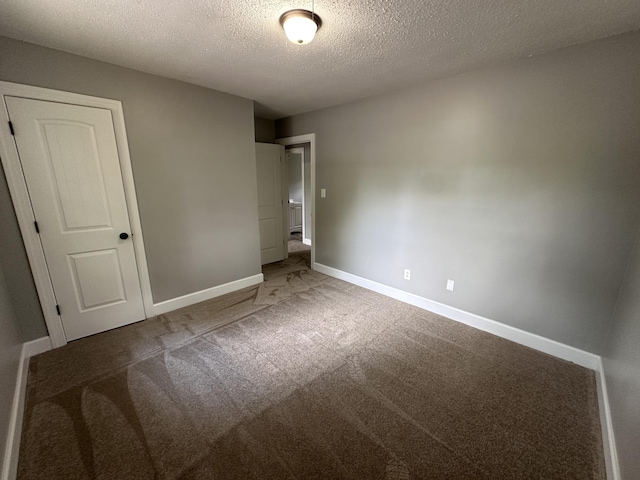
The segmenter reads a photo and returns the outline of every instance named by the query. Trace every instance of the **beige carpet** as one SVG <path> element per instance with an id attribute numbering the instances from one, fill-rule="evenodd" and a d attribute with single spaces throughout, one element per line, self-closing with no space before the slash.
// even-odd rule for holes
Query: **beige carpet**
<path id="1" fill-rule="evenodd" d="M 264 284 L 76 342 L 31 359 L 18 479 L 384 479 L 604 479 L 604 468 L 593 372 L 307 269 L 308 251 L 266 267 Z"/>
<path id="2" fill-rule="evenodd" d="M 302 241 L 302 233 L 292 233 L 289 238 L 288 243 L 288 252 L 293 253 L 309 251 L 311 250 L 311 246 L 305 245 Z"/>

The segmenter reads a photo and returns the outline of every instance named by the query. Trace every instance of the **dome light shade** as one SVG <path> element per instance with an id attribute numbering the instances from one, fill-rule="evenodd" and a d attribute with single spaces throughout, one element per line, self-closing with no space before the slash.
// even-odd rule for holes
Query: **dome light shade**
<path id="1" fill-rule="evenodd" d="M 299 45 L 306 44 L 312 41 L 317 31 L 321 25 L 321 20 L 317 15 L 307 10 L 297 9 L 288 11 L 282 14 L 280 18 L 280 23 L 284 30 L 287 37 L 291 42 Z"/>

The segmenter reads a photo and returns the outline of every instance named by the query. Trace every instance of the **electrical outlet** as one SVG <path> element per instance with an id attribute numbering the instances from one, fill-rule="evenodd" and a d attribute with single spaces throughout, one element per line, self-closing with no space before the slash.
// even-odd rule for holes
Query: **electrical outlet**
<path id="1" fill-rule="evenodd" d="M 411 276 L 411 272 L 410 269 L 405 269 L 404 272 L 404 279 L 406 280 L 410 280 Z"/>
<path id="2" fill-rule="evenodd" d="M 453 291 L 454 289 L 454 280 L 452 280 L 448 279 L 446 289 L 450 291 Z"/>

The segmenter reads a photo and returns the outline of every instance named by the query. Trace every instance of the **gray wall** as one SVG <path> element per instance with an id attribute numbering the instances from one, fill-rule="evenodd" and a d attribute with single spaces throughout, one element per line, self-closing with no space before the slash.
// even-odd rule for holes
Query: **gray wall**
<path id="1" fill-rule="evenodd" d="M 159 302 L 260 273 L 254 140 L 253 104 L 250 100 L 41 47 L 0 37 L 0 80 L 80 93 L 122 101 L 150 273 L 154 302 Z M 28 271 L 25 261 L 16 261 L 4 274 L 13 277 L 14 273 Z M 42 335 L 41 317 L 30 329 L 30 339 Z M 15 225 L 1 224 L 0 230 L 15 231 Z M 24 295 L 33 297 L 32 289 L 26 289 Z M 32 318 L 19 318 L 20 322 L 31 322 Z M 12 247 L 18 243 L 13 233 Z"/>
<path id="2" fill-rule="evenodd" d="M 16 325 L 20 338 L 23 342 L 48 335 L 39 301 L 20 232 L 5 178 L 4 171 L 0 166 L 0 268 L 6 272 L 8 281 L 6 287 L 13 311 L 19 320 Z"/>
<path id="3" fill-rule="evenodd" d="M 0 453 L 4 454 L 6 445 L 11 409 L 15 388 L 21 348 L 21 343 L 17 328 L 17 322 L 11 304 L 4 276 L 0 268 L 0 391 Z M 0 472 L 2 469 L 2 460 L 0 460 Z"/>
<path id="4" fill-rule="evenodd" d="M 635 33 L 570 48 L 388 94 L 280 120 L 276 125 L 278 137 L 317 133 L 316 258 L 318 262 L 595 353 L 601 352 L 640 217 L 640 34 Z M 403 268 L 412 269 L 412 281 L 403 281 Z M 456 280 L 455 292 L 445 290 L 447 279 Z M 319 188 L 327 188 L 327 199 L 319 198 Z"/>
<path id="5" fill-rule="evenodd" d="M 616 309 L 613 324 L 603 354 L 603 360 L 618 456 L 623 480 L 640 478 L 640 459 L 638 450 L 640 445 L 640 230 L 639 230 L 635 248 L 629 264 L 625 281 Z"/>
<path id="6" fill-rule="evenodd" d="M 275 121 L 268 119 L 257 117 L 254 118 L 255 136 L 255 142 L 266 143 L 275 143 Z"/>

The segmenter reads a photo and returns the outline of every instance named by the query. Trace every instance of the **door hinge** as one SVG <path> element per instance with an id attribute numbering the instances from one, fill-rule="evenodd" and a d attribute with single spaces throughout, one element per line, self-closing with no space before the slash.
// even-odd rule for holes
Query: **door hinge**
<path id="1" fill-rule="evenodd" d="M 56 310 L 59 317 L 61 314 L 60 308 L 59 305 L 56 305 Z"/>
<path id="2" fill-rule="evenodd" d="M 15 133 L 13 125 L 11 121 L 8 121 L 10 130 L 12 136 L 15 136 Z"/>
<path id="3" fill-rule="evenodd" d="M 34 223 L 35 229 L 37 233 L 40 233 L 39 226 L 37 221 L 34 221 Z"/>

